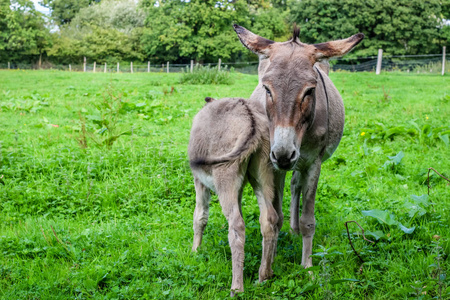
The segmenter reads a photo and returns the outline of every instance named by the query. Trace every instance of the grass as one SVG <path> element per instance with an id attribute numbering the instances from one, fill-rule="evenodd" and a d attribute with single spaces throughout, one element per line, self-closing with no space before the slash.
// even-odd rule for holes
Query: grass
<path id="1" fill-rule="evenodd" d="M 257 83 L 257 76 L 231 74 L 234 85 L 179 85 L 181 74 L 89 74 L 52 71 L 0 71 L 0 254 L 0 298 L 5 299 L 222 299 L 228 297 L 231 280 L 231 256 L 227 240 L 227 225 L 215 196 L 211 204 L 210 219 L 199 254 L 190 253 L 195 194 L 186 154 L 191 122 L 197 111 L 203 106 L 205 97 L 248 97 Z M 343 139 L 334 156 L 323 165 L 316 201 L 317 228 L 314 243 L 314 279 L 301 267 L 301 238 L 289 234 L 288 210 L 290 195 L 287 183 L 284 202 L 285 222 L 279 240 L 274 266 L 275 278 L 257 285 L 261 246 L 256 200 L 249 187 L 244 192 L 243 211 L 246 224 L 245 291 L 239 298 L 288 299 L 445 299 L 449 294 L 449 259 L 450 189 L 447 182 L 436 175 L 432 174 L 430 196 L 416 197 L 427 193 L 427 171 L 431 166 L 449 178 L 450 170 L 448 137 L 450 108 L 450 80 L 448 76 L 387 73 L 377 76 L 371 73 L 332 73 L 331 77 L 344 99 L 346 110 L 346 123 Z M 100 137 L 108 115 L 105 93 L 113 89 L 114 100 L 121 98 L 114 125 L 130 134 L 120 136 L 107 148 L 87 137 L 87 148 L 80 144 L 83 123 L 87 132 Z M 355 224 L 349 224 L 353 244 L 364 261 L 363 272 L 358 272 L 361 264 L 349 245 L 344 223 L 354 219 L 365 229 L 367 238 L 376 241 L 376 245 L 364 242 Z"/>

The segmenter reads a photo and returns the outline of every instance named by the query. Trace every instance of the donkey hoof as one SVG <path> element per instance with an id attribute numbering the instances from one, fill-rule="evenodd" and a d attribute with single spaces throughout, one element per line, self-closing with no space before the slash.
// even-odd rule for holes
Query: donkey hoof
<path id="1" fill-rule="evenodd" d="M 313 280 L 315 279 L 314 273 L 312 271 L 308 271 L 308 275 L 312 278 L 310 279 Z M 304 269 L 307 269 L 313 266 L 311 265 L 313 264 L 304 266 Z"/>
<path id="2" fill-rule="evenodd" d="M 240 288 L 236 289 L 232 289 L 230 293 L 230 297 L 234 297 L 237 293 L 243 293 L 244 291 L 244 289 L 243 288 Z"/>
<path id="3" fill-rule="evenodd" d="M 259 275 L 259 282 L 262 282 L 269 279 L 273 277 L 273 271 L 271 270 L 263 270 L 265 271 L 260 270 Z"/>

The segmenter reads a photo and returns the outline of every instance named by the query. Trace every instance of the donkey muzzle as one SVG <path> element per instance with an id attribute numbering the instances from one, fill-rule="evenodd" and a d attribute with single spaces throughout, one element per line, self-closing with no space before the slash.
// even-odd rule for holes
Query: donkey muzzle
<path id="1" fill-rule="evenodd" d="M 270 154 L 270 158 L 275 167 L 279 169 L 288 170 L 292 170 L 294 167 L 300 155 L 299 151 L 295 145 L 295 141 L 296 135 L 295 131 L 293 127 L 276 127 L 274 133 L 274 139 Z"/>

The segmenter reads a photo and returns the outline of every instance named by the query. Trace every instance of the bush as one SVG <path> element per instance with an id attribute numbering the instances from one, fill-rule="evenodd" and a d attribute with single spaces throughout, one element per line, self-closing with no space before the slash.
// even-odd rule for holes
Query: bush
<path id="1" fill-rule="evenodd" d="M 230 85 L 234 83 L 230 75 L 230 72 L 226 66 L 219 70 L 217 67 L 201 66 L 198 65 L 194 67 L 192 74 L 187 66 L 186 70 L 183 73 L 181 78 L 180 83 L 185 84 L 225 84 Z"/>

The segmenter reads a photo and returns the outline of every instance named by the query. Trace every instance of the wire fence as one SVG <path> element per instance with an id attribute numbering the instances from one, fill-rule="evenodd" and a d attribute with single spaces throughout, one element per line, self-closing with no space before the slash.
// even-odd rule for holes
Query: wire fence
<path id="1" fill-rule="evenodd" d="M 96 64 L 94 63 L 63 65 L 49 63 L 47 62 L 41 65 L 40 69 L 48 69 L 68 71 L 99 73 L 141 73 L 145 72 L 158 73 L 171 73 L 190 72 L 192 67 L 196 65 L 207 67 L 218 67 L 246 74 L 257 74 L 258 68 L 258 61 L 253 61 L 249 62 L 236 62 L 214 63 L 178 64 L 165 63 L 161 64 L 144 63 Z M 430 55 L 387 56 L 382 57 L 381 69 L 388 72 L 427 73 L 442 73 L 443 54 L 432 54 Z M 339 58 L 330 60 L 330 67 L 332 71 L 369 72 L 375 72 L 377 64 L 377 56 L 372 57 L 354 58 Z M 29 64 L 10 62 L 0 62 L 0 69 L 35 70 L 40 68 L 37 64 Z M 450 61 L 446 58 L 444 73 L 450 73 Z"/>
<path id="2" fill-rule="evenodd" d="M 381 70 L 390 72 L 395 71 L 421 73 L 442 73 L 442 54 L 432 54 L 430 55 L 419 55 L 397 56 L 384 56 L 382 59 Z M 354 72 L 364 72 L 362 71 L 373 72 L 376 70 L 377 60 L 377 56 L 372 57 L 349 59 L 344 58 L 332 60 L 330 62 L 332 71 L 342 71 L 342 70 Z M 449 60 L 446 58 L 445 69 L 445 73 L 450 72 L 450 67 Z"/>

